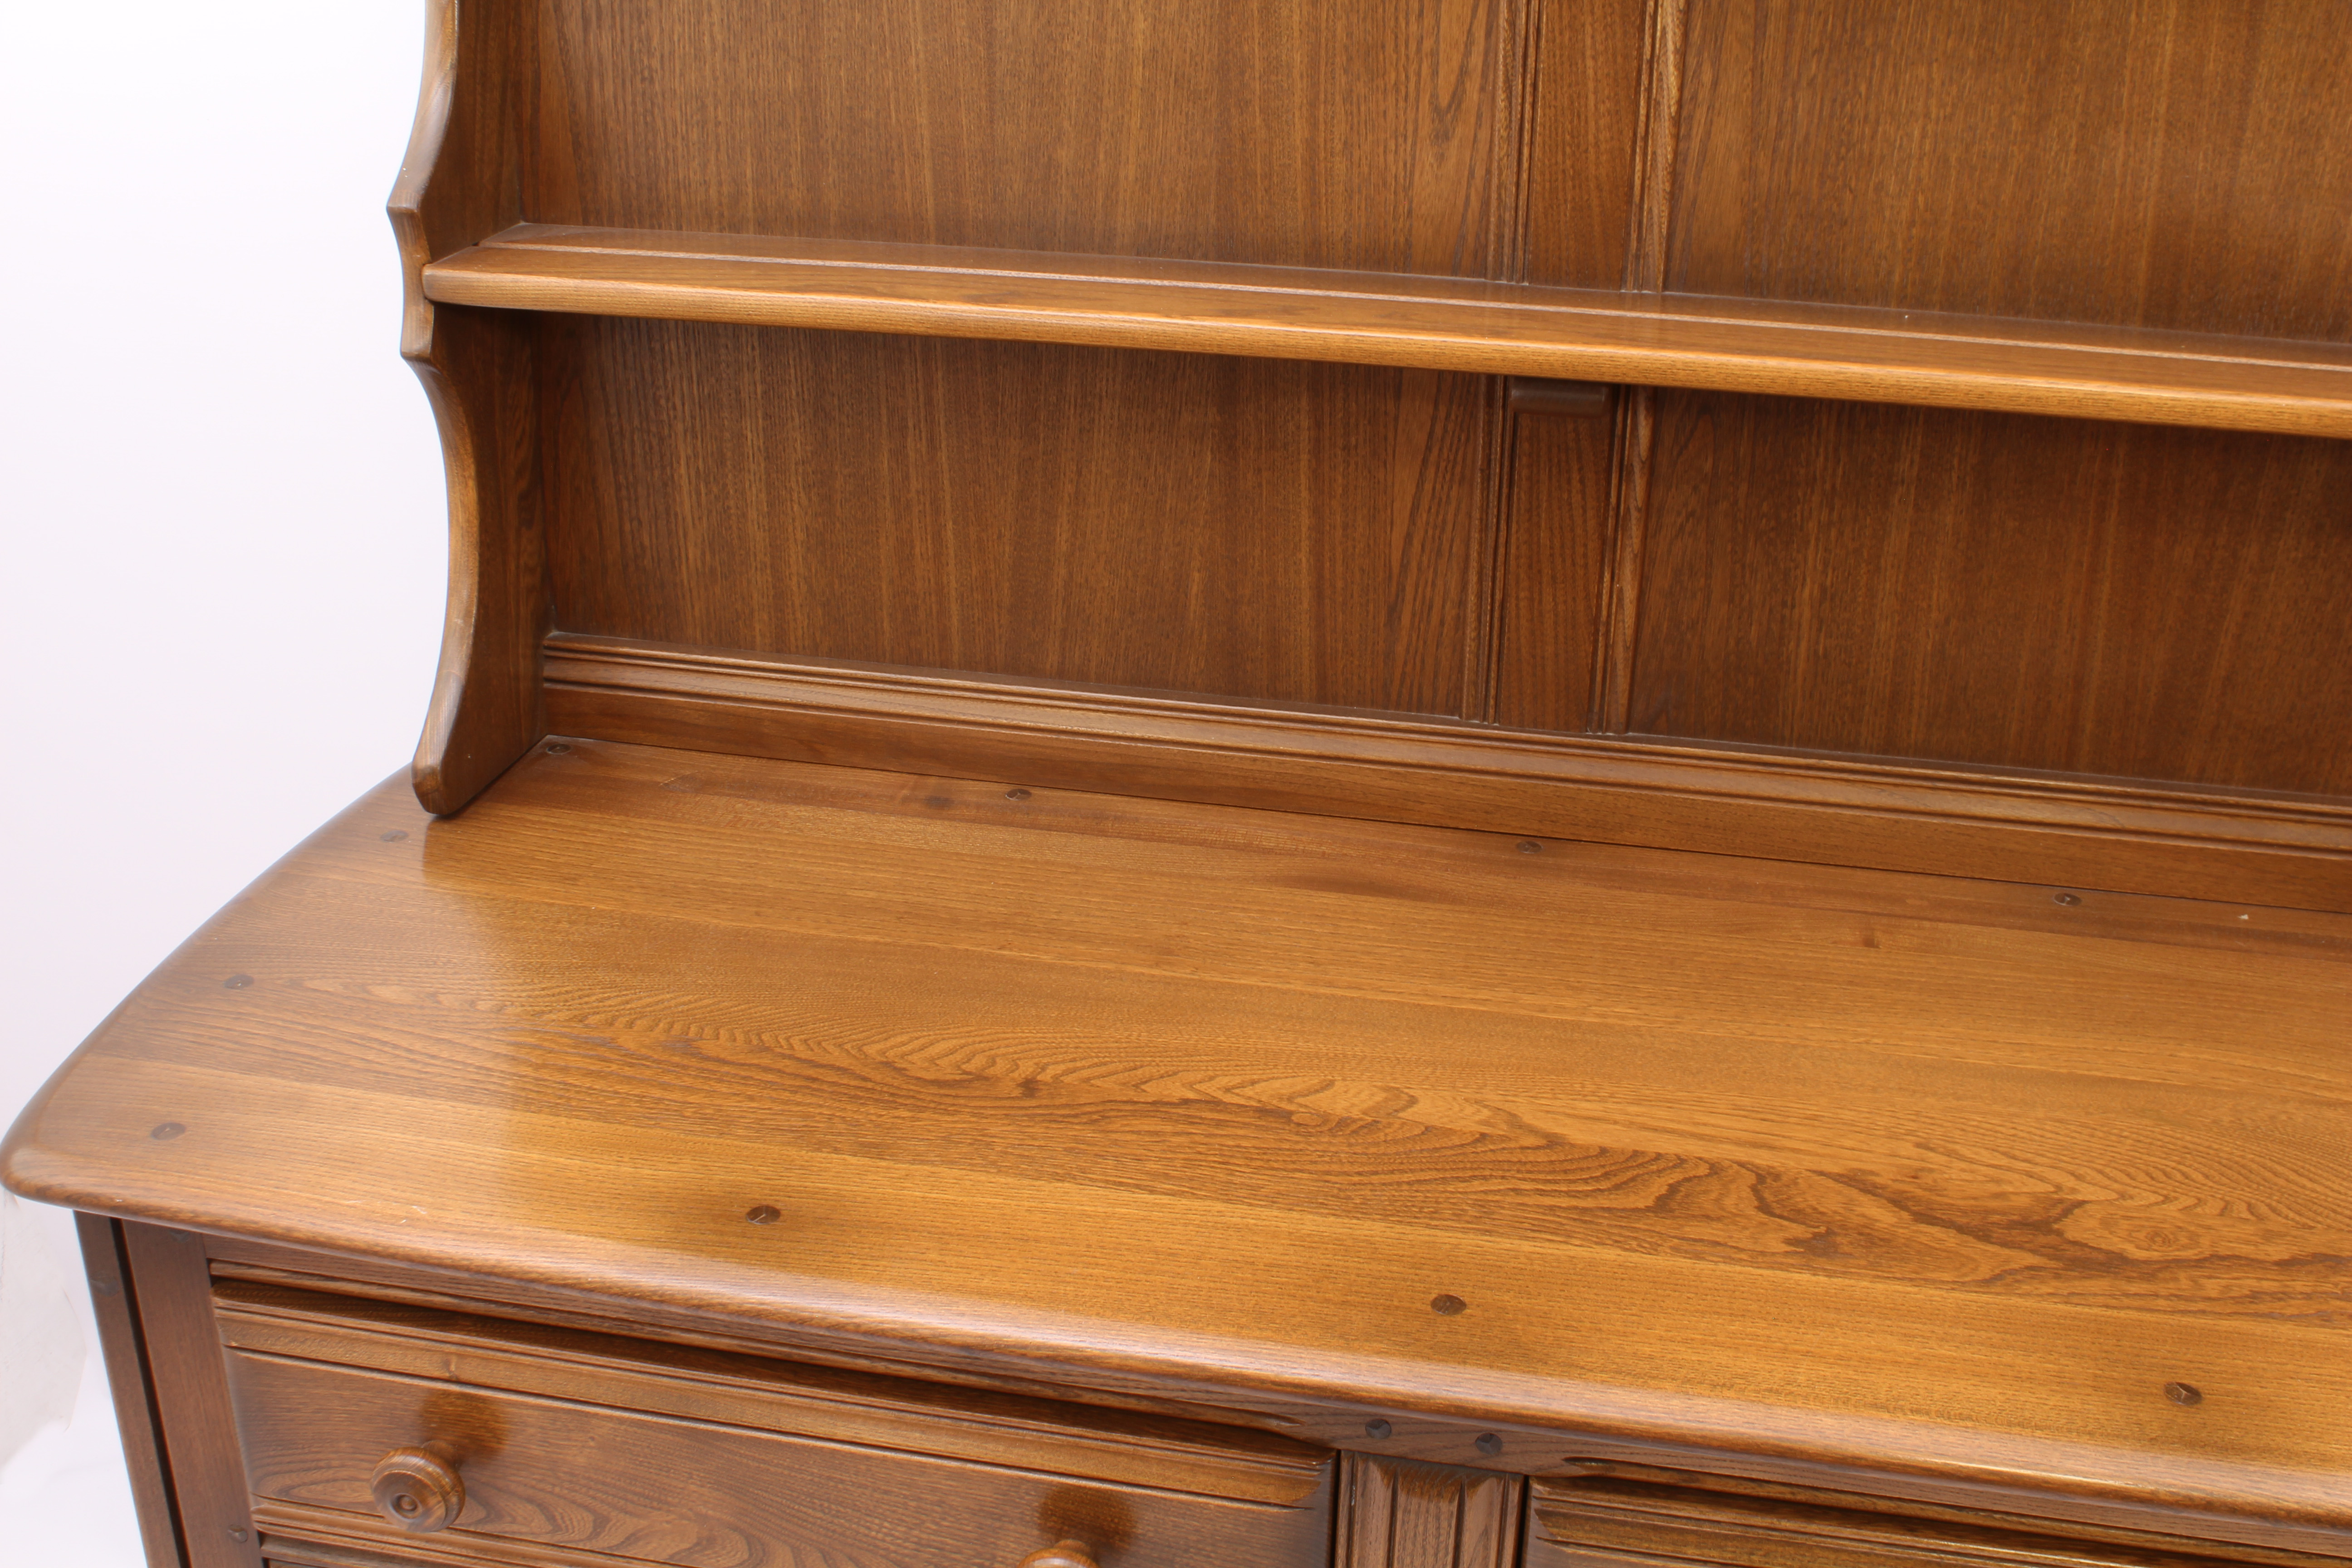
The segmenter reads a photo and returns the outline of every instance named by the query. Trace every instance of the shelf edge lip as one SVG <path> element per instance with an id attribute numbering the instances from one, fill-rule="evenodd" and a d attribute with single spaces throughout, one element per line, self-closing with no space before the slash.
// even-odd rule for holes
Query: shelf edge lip
<path id="1" fill-rule="evenodd" d="M 735 250 L 687 243 L 719 237 L 523 227 L 426 268 L 425 295 L 439 303 L 551 312 L 1160 349 L 1908 404 L 2340 437 L 2352 437 L 2352 345 L 2099 327 L 1712 297 L 1574 290 L 1479 280 L 837 241 L 742 240 Z M 548 234 L 589 234 L 600 243 L 555 244 Z"/>
<path id="2" fill-rule="evenodd" d="M 1234 292 L 1493 310 L 1527 310 L 1572 315 L 2026 348 L 2105 353 L 2158 359 L 2352 374 L 2352 343 L 2263 337 L 1711 294 L 1582 289 L 1472 278 L 1169 258 L 876 242 L 620 230 L 524 223 L 434 265 L 455 272 L 472 269 L 460 258 L 508 251 L 863 270 Z M 2257 343 L 2306 352 L 2298 356 L 2228 351 Z"/>

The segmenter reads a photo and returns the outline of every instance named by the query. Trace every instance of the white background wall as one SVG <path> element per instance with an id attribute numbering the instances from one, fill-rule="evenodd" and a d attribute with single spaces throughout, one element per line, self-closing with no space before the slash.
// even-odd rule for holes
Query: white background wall
<path id="1" fill-rule="evenodd" d="M 0 531 L 6 810 L 0 836 L 0 1120 L 14 1112 L 121 996 L 209 913 L 326 816 L 404 763 L 420 722 L 438 639 L 446 523 L 437 447 L 423 394 L 397 355 L 399 272 L 383 210 L 415 108 L 426 0 L 247 0 L 226 6 L 163 0 L 12 6 L 0 113 Z M 141 1558 L 94 1341 L 77 1385 L 73 1363 L 89 1312 L 67 1215 L 24 1205 L 0 1228 L 0 1557 L 11 1563 L 129 1568 Z"/>

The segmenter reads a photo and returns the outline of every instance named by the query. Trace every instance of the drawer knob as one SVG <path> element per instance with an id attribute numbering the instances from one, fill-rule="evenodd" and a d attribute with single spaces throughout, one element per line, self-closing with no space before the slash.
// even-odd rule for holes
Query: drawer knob
<path id="1" fill-rule="evenodd" d="M 385 1455 L 375 1466 L 370 1481 L 376 1505 L 387 1520 L 406 1531 L 423 1534 L 449 1527 L 465 1507 L 465 1489 L 446 1444 L 399 1447 Z"/>
<path id="2" fill-rule="evenodd" d="M 1077 1542 L 1066 1541 L 1038 1551 L 1023 1559 L 1017 1568 L 1098 1568 L 1096 1561 L 1088 1550 Z"/>

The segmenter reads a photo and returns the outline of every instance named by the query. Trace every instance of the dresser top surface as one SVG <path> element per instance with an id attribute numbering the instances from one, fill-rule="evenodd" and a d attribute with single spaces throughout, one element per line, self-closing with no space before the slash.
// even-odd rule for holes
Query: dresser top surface
<path id="1" fill-rule="evenodd" d="M 1541 1428 L 1586 1432 L 1862 1459 L 1940 1474 L 2351 1523 L 2352 1242 L 2352 918 L 1086 795 L 580 741 L 534 752 L 459 817 L 428 820 L 396 780 L 340 816 L 196 935 L 105 1025 L 12 1134 L 8 1184 L 31 1196 L 234 1236 L 597 1294 L 723 1320 L 1297 1403 L 1325 1400 Z"/>

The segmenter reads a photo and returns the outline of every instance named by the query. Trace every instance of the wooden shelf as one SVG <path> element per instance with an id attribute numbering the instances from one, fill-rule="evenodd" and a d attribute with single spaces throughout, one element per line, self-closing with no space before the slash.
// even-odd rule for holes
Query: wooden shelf
<path id="1" fill-rule="evenodd" d="M 425 268 L 425 293 L 440 303 L 578 313 L 1151 348 L 1958 407 L 2343 437 L 2352 436 L 2352 346 L 1682 296 L 1564 289 L 1456 279 L 1118 258 L 522 225 Z"/>
<path id="2" fill-rule="evenodd" d="M 1085 795 L 582 741 L 535 750 L 458 817 L 429 821 L 396 780 L 320 831 L 163 965 L 26 1112 L 6 1156 L 15 1190 L 55 1203 L 554 1291 L 649 1324 L 726 1321 L 749 1337 L 1094 1385 L 1152 1377 L 1294 1423 L 1316 1400 L 1341 1401 L 1338 1424 L 1295 1436 L 1365 1442 L 1364 1408 L 1395 1419 L 1395 1452 L 1471 1462 L 1492 1456 L 1540 1471 L 1609 1439 L 1787 1453 L 1931 1476 L 2352 1524 L 2352 1329 L 2342 1310 L 2352 1210 L 2340 1180 L 2352 1087 L 2341 1029 L 2352 918 L 2097 893 L 2064 905 L 2039 888 Z M 2163 1392 L 2175 1380 L 2204 1391 L 2193 1417 Z"/>

